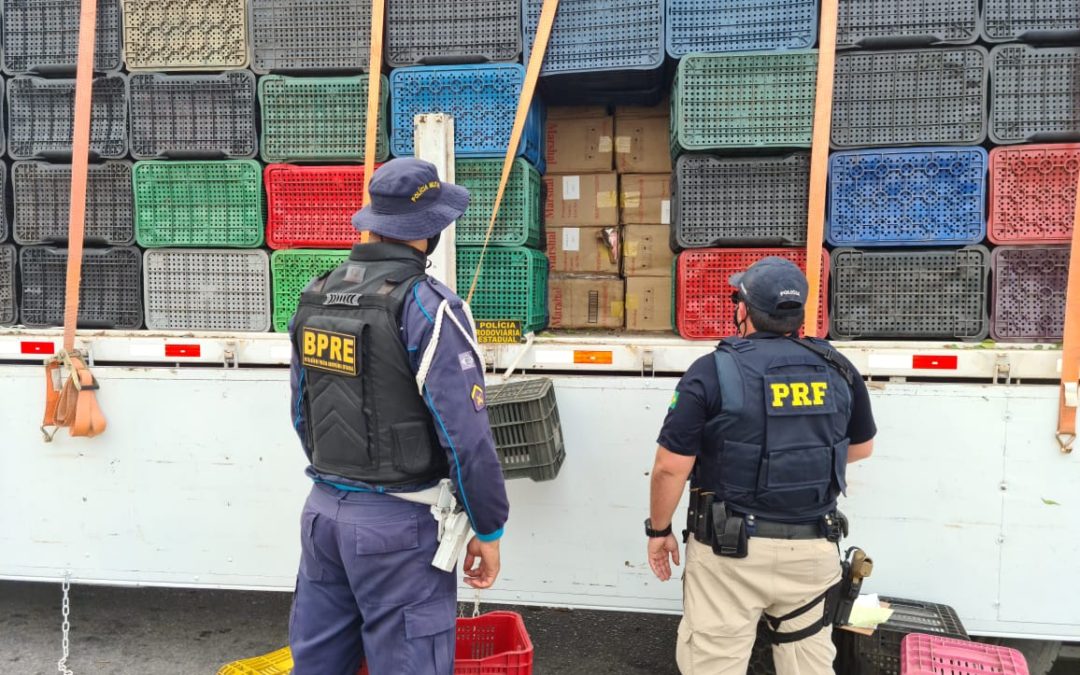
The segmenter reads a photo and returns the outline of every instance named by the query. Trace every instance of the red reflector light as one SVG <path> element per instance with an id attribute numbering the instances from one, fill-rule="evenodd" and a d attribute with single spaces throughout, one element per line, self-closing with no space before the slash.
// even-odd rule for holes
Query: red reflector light
<path id="1" fill-rule="evenodd" d="M 165 357 L 199 357 L 201 354 L 201 345 L 197 344 L 165 344 Z"/>
<path id="2" fill-rule="evenodd" d="M 913 355 L 912 369 L 956 370 L 958 366 L 958 357 L 954 355 L 933 356 L 929 355 Z"/>
<path id="3" fill-rule="evenodd" d="M 55 344 L 50 341 L 22 341 L 20 344 L 21 354 L 45 354 L 50 355 L 55 353 Z"/>

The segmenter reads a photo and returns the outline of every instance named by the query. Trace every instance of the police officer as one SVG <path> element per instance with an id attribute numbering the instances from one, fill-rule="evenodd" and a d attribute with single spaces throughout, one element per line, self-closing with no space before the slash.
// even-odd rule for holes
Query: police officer
<path id="1" fill-rule="evenodd" d="M 306 473 L 315 482 L 302 512 L 300 565 L 289 630 L 296 675 L 355 675 L 364 657 L 372 675 L 451 675 L 455 648 L 456 582 L 454 575 L 432 567 L 439 529 L 429 506 L 398 498 L 395 493 L 417 493 L 449 476 L 476 535 L 468 542 L 463 581 L 476 589 L 491 587 L 499 571 L 499 542 L 509 510 L 504 484 L 485 408 L 483 367 L 467 305 L 446 286 L 425 274 L 427 259 L 444 229 L 465 211 L 470 196 L 465 188 L 440 181 L 433 164 L 406 157 L 390 161 L 376 171 L 370 185 L 371 202 L 353 217 L 353 226 L 370 234 L 370 242 L 354 246 L 346 263 L 308 285 L 292 323 L 292 419 L 310 463 Z"/>
<path id="2" fill-rule="evenodd" d="M 852 365 L 823 340 L 797 338 L 809 285 L 798 267 L 784 259 L 769 256 L 731 279 L 739 337 L 723 339 L 714 352 L 697 360 L 679 382 L 661 431 L 651 482 L 651 517 L 646 523 L 649 565 L 662 582 L 671 578 L 670 561 L 679 564 L 679 551 L 671 520 L 688 476 L 692 481 L 684 585 L 684 616 L 678 630 L 676 657 L 684 675 L 730 675 L 746 673 L 761 615 L 769 619 L 775 664 L 779 675 L 832 674 L 835 654 L 825 598 L 840 580 L 838 495 L 845 490 L 845 465 L 870 456 L 876 431 L 866 386 Z"/>

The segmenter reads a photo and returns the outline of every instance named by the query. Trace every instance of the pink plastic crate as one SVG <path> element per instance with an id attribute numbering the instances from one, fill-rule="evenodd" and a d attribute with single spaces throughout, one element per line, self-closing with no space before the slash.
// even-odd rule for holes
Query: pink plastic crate
<path id="1" fill-rule="evenodd" d="M 1030 675 L 1025 659 L 1019 651 L 1004 647 L 949 638 L 913 633 L 904 638 L 901 648 L 901 675 Z"/>
<path id="2" fill-rule="evenodd" d="M 1080 173 L 1080 143 L 1011 146 L 994 148 L 990 153 L 990 180 L 987 236 L 995 244 L 1049 244 L 1070 242 L 1076 201 L 1077 180 Z"/>

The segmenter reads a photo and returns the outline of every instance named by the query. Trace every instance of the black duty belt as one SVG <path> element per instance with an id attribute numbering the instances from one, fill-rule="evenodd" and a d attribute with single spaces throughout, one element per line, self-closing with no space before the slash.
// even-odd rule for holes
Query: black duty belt
<path id="1" fill-rule="evenodd" d="M 822 530 L 820 523 L 816 522 L 806 523 L 785 523 L 763 520 L 755 518 L 747 524 L 750 529 L 749 536 L 759 538 L 798 540 L 804 540 L 824 538 L 825 534 Z"/>

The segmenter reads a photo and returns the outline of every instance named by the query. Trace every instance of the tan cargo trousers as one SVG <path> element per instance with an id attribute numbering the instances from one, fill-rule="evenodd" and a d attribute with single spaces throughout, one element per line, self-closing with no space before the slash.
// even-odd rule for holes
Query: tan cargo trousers
<path id="1" fill-rule="evenodd" d="M 796 540 L 750 538 L 747 557 L 739 559 L 718 556 L 707 546 L 692 539 L 688 542 L 684 578 L 684 616 L 678 630 L 677 663 L 682 675 L 745 675 L 762 612 L 779 618 L 807 604 L 839 580 L 841 571 L 836 545 L 824 539 Z M 772 647 L 777 675 L 831 675 L 836 651 L 831 639 L 831 626 L 808 639 Z M 818 607 L 780 625 L 781 633 L 798 630 L 823 619 L 824 605 L 820 602 Z"/>

